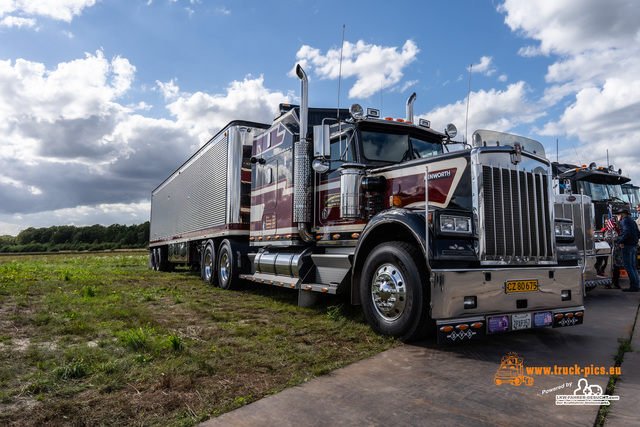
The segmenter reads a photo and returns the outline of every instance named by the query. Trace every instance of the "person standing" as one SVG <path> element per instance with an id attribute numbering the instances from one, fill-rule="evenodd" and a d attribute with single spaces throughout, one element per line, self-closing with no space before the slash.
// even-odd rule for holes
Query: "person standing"
<path id="1" fill-rule="evenodd" d="M 622 258 L 624 267 L 627 272 L 630 282 L 630 287 L 621 290 L 625 292 L 640 292 L 640 280 L 636 266 L 637 252 L 637 246 L 639 239 L 639 230 L 637 224 L 631 219 L 629 210 L 620 207 L 615 213 L 617 216 L 619 226 L 621 231 L 618 240 L 621 250 Z"/>
<path id="2" fill-rule="evenodd" d="M 638 204 L 635 208 L 638 214 L 638 217 L 635 221 L 638 227 L 640 234 L 640 204 Z M 637 260 L 636 258 L 637 264 L 637 266 L 640 270 L 640 260 Z M 640 241 L 639 244 L 640 246 Z"/>
<path id="3" fill-rule="evenodd" d="M 606 226 L 604 236 L 604 238 L 611 248 L 612 284 L 603 286 L 608 289 L 614 288 L 615 289 L 620 289 L 619 280 L 622 267 L 623 269 L 623 264 L 620 245 L 616 242 L 619 236 L 619 230 L 615 218 L 612 218 L 605 221 Z"/>

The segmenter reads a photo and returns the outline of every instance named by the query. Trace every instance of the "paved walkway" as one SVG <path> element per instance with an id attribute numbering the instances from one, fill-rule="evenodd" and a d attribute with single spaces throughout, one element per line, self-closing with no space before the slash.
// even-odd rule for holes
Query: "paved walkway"
<path id="1" fill-rule="evenodd" d="M 206 422 L 201 426 L 375 426 L 382 425 L 405 426 L 431 425 L 446 426 L 472 425 L 477 426 L 538 426 L 542 424 L 592 426 L 596 420 L 600 406 L 556 405 L 556 395 L 571 395 L 583 376 L 559 373 L 555 375 L 532 375 L 535 381 L 532 386 L 495 385 L 493 379 L 503 356 L 516 351 L 526 367 L 556 366 L 561 367 L 612 367 L 619 344 L 618 339 L 628 338 L 634 326 L 640 299 L 640 293 L 625 293 L 615 290 L 596 289 L 588 294 L 584 326 L 534 330 L 496 335 L 482 341 L 444 345 L 429 343 L 401 346 L 338 370 L 297 387 L 288 389 Z M 640 425 L 640 330 L 633 337 L 633 353 L 627 353 L 621 368 L 622 374 L 614 392 L 621 399 L 611 405 L 605 426 Z M 606 389 L 609 375 L 591 375 L 586 378 L 589 384 Z"/>

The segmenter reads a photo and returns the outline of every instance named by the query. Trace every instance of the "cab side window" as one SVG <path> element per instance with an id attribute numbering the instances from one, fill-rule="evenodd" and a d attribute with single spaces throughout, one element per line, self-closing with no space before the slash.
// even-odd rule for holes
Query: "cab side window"
<path id="1" fill-rule="evenodd" d="M 354 162 L 354 153 L 352 133 L 344 134 L 340 137 L 332 138 L 330 142 L 330 154 L 329 159 L 331 163 L 329 171 L 337 170 L 343 163 Z"/>

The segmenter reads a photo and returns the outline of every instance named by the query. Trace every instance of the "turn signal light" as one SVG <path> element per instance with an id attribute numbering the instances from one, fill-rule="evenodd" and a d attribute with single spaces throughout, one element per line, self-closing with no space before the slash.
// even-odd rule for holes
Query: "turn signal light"
<path id="1" fill-rule="evenodd" d="M 461 330 L 463 331 L 468 329 L 468 325 L 466 324 L 461 324 L 456 326 L 456 329 Z"/>
<path id="2" fill-rule="evenodd" d="M 445 327 L 441 327 L 440 330 L 444 332 L 450 332 L 454 329 L 453 328 L 452 326 L 443 326 Z"/>
<path id="3" fill-rule="evenodd" d="M 483 325 L 484 324 L 480 322 L 476 322 L 471 325 L 472 328 L 477 329 L 481 328 Z"/>

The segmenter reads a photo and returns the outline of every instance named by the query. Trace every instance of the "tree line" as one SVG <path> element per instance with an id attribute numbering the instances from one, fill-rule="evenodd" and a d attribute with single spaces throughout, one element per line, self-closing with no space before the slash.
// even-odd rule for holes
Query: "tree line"
<path id="1" fill-rule="evenodd" d="M 37 228 L 31 227 L 21 231 L 17 236 L 0 236 L 0 252 L 47 252 L 70 251 L 94 251 L 120 249 L 134 249 L 147 247 L 149 240 L 149 231 L 150 223 L 148 221 L 142 224 L 129 226 L 116 224 L 107 226 L 99 225 L 77 227 L 72 225 L 54 226 L 46 228 Z"/>

